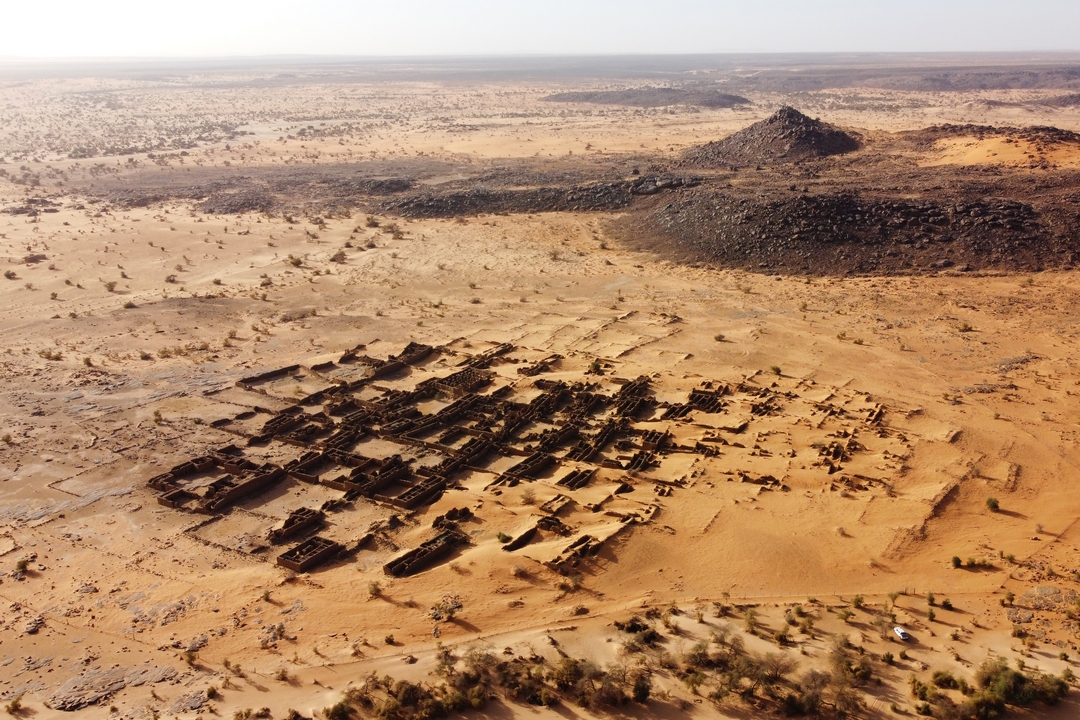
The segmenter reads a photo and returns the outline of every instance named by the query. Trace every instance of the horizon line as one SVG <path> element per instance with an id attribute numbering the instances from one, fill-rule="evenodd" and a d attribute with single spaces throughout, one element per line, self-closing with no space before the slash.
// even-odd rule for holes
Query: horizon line
<path id="1" fill-rule="evenodd" d="M 470 53 L 416 54 L 337 54 L 291 53 L 181 55 L 130 55 L 100 56 L 94 55 L 42 56 L 0 55 L 0 63 L 175 61 L 267 60 L 365 60 L 369 61 L 495 59 L 561 59 L 734 57 L 739 56 L 797 56 L 812 57 L 835 56 L 971 56 L 1076 55 L 1080 62 L 1080 48 L 1073 49 L 989 50 L 831 50 L 795 51 L 761 50 L 697 52 L 608 52 L 596 53 L 582 52 L 560 53 Z"/>

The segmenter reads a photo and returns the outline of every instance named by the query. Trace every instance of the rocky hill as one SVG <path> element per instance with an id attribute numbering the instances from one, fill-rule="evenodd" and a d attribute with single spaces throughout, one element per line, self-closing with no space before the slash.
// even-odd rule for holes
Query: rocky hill
<path id="1" fill-rule="evenodd" d="M 623 236 L 640 249 L 652 249 L 668 257 L 703 261 L 751 270 L 816 275 L 869 274 L 913 274 L 945 270 L 1037 270 L 1047 267 L 1070 267 L 1080 259 L 1071 240 L 1078 228 L 1069 208 L 1047 198 L 1040 199 L 1040 208 L 1023 201 L 980 193 L 956 194 L 939 190 L 922 199 L 864 194 L 854 189 L 815 194 L 788 191 L 778 187 L 745 192 L 703 185 L 655 205 L 652 210 L 622 222 Z"/>
<path id="2" fill-rule="evenodd" d="M 768 118 L 752 125 L 724 139 L 693 148 L 684 155 L 685 164 L 703 167 L 721 167 L 735 165 L 753 165 L 777 162 L 792 162 L 847 153 L 858 149 L 861 145 L 856 138 L 837 128 L 808 117 L 794 108 L 785 106 Z"/>

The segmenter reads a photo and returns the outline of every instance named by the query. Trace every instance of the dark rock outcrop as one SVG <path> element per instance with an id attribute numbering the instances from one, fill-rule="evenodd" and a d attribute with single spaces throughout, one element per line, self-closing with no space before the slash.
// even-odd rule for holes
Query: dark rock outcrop
<path id="1" fill-rule="evenodd" d="M 987 197 L 962 199 L 918 200 L 896 197 L 869 197 L 848 191 L 815 195 L 776 191 L 750 196 L 704 187 L 678 195 L 633 222 L 638 246 L 685 259 L 713 262 L 729 267 L 817 275 L 933 272 L 944 269 L 1034 269 L 1076 261 L 1074 254 L 1031 205 L 1013 200 Z"/>
<path id="2" fill-rule="evenodd" d="M 726 138 L 693 148 L 684 155 L 684 163 L 704 167 L 718 167 L 766 164 L 774 162 L 793 162 L 847 153 L 858 149 L 861 145 L 855 137 L 826 123 L 810 118 L 793 108 L 785 106 L 768 118 L 752 125 Z"/>
<path id="3" fill-rule="evenodd" d="M 746 97 L 721 92 L 712 88 L 688 87 L 640 87 L 621 90 L 566 92 L 547 96 L 541 99 L 550 102 L 587 103 L 636 107 L 661 107 L 673 105 L 688 105 L 718 109 L 729 108 L 752 104 Z"/>

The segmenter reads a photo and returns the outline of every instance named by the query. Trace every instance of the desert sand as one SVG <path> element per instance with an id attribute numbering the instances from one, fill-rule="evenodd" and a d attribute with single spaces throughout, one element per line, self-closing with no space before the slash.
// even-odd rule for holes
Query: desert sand
<path id="1" fill-rule="evenodd" d="M 1080 286 L 1076 272 L 937 271 L 915 275 L 790 275 L 679 261 L 623 244 L 624 211 L 463 214 L 453 218 L 400 218 L 382 210 L 380 197 L 320 204 L 320 190 L 298 197 L 291 209 L 216 211 L 186 189 L 235 178 L 340 177 L 359 168 L 367 181 L 418 171 L 429 189 L 509 172 L 575 179 L 590 169 L 621 176 L 752 124 L 786 103 L 869 137 L 945 123 L 1080 129 L 1078 108 L 1040 104 L 1063 90 L 743 90 L 750 106 L 643 108 L 543 101 L 552 92 L 641 82 L 518 79 L 337 81 L 316 75 L 277 83 L 240 69 L 202 76 L 6 78 L 0 134 L 0 298 L 0 408 L 0 699 L 32 717 L 321 717 L 342 714 L 401 716 L 382 703 L 397 680 L 437 687 L 480 667 L 547 677 L 544 697 L 491 680 L 486 705 L 465 715 L 517 716 L 760 717 L 784 714 L 784 697 L 804 697 L 823 671 L 822 714 L 886 717 L 917 712 L 909 677 L 927 684 L 938 670 L 970 683 L 988 657 L 1059 677 L 1077 663 L 1080 499 L 1075 491 L 1080 393 L 1075 312 Z M 470 436 L 410 435 L 366 419 L 344 452 L 382 467 L 398 454 L 410 471 L 377 493 L 327 484 L 351 469 L 341 458 L 302 472 L 295 462 L 326 449 L 327 433 L 286 441 L 263 425 L 295 411 L 344 426 L 346 414 L 312 393 L 347 386 L 352 410 L 372 409 L 473 366 L 485 381 L 474 391 L 497 407 L 455 420 Z M 564 406 L 529 419 L 500 449 L 454 472 L 448 487 L 412 508 L 399 498 L 471 438 L 494 438 L 508 409 L 525 407 L 559 384 L 602 401 L 577 419 L 584 437 L 625 416 L 618 440 L 574 460 L 574 439 L 552 442 L 549 465 L 527 472 L 518 464 L 572 419 Z M 196 507 L 212 481 L 232 475 L 219 464 L 175 479 L 188 493 L 172 508 L 149 482 L 190 460 L 214 454 L 287 471 L 265 488 L 203 513 Z M 910 160 L 914 166 L 991 166 L 1039 180 L 1024 143 L 973 137 L 938 142 Z M 386 566 L 441 532 L 432 523 L 461 508 L 453 549 L 412 574 L 396 577 Z M 340 545 L 344 552 L 300 573 L 277 564 L 277 557 L 313 534 Z M 267 536 L 298 508 L 322 509 L 322 522 L 277 545 Z M 424 418 L 469 395 L 441 388 L 409 403 Z M 738 654 L 773 668 L 726 686 L 723 666 Z M 1076 717 L 1076 694 L 1025 711 L 1041 717 Z M 375 370 L 413 342 L 431 351 L 381 376 Z M 598 674 L 558 686 L 568 658 L 588 661 Z M 625 415 L 615 400 L 640 377 L 644 401 Z M 1049 160 L 1063 172 L 1080 166 L 1080 152 L 1065 144 Z M 572 470 L 592 473 L 580 488 L 559 484 Z M 643 677 L 649 698 L 621 703 Z M 966 696 L 943 681 L 938 692 L 960 705 Z"/>

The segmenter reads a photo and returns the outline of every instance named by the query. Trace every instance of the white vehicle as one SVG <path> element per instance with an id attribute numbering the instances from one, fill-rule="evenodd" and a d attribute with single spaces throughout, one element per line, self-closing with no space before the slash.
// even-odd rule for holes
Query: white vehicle
<path id="1" fill-rule="evenodd" d="M 902 641 L 907 641 L 911 639 L 911 635 L 907 631 L 897 625 L 894 629 L 895 635 Z"/>

